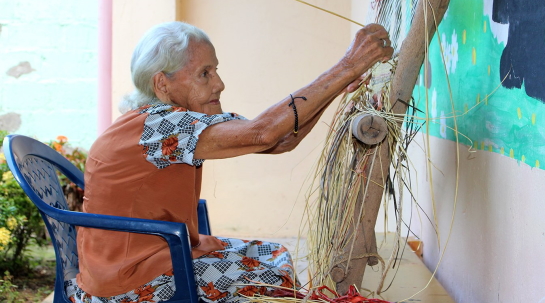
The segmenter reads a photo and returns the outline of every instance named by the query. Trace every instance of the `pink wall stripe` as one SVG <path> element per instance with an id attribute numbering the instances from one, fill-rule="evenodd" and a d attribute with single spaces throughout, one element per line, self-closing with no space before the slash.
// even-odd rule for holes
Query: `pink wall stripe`
<path id="1" fill-rule="evenodd" d="M 99 5 L 98 36 L 98 91 L 97 132 L 99 136 L 112 123 L 112 37 L 112 0 L 100 0 Z"/>

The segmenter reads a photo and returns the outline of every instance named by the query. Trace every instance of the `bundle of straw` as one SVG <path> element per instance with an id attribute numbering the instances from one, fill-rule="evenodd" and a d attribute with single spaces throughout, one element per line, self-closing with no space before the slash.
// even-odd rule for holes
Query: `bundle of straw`
<path id="1" fill-rule="evenodd" d="M 419 122 L 410 96 L 431 37 L 447 8 L 449 0 L 406 1 L 392 0 L 372 0 L 370 6 L 376 23 L 382 24 L 389 32 L 396 55 L 400 52 L 401 69 L 395 76 L 396 87 L 391 89 L 389 81 L 379 90 L 370 90 L 365 84 L 353 94 L 345 95 L 340 104 L 328 135 L 326 144 L 316 171 L 314 181 L 307 196 L 306 223 L 303 227 L 308 227 L 309 266 L 311 285 L 330 285 L 334 288 L 330 273 L 335 266 L 343 262 L 361 258 L 375 258 L 382 262 L 382 279 L 375 293 L 380 294 L 388 269 L 392 267 L 400 250 L 402 218 L 402 204 L 404 191 L 408 192 L 413 203 L 418 206 L 412 193 L 409 169 L 411 165 L 406 151 L 410 143 L 423 124 L 430 121 L 427 117 Z M 363 207 L 356 208 L 356 201 L 366 196 L 369 184 L 383 188 L 383 202 L 387 209 L 386 198 L 393 197 L 396 219 L 396 230 L 397 240 L 388 262 L 384 262 L 381 257 L 375 254 L 353 254 L 354 243 L 357 227 L 365 215 Z M 350 126 L 354 117 L 363 113 L 379 116 L 386 120 L 388 128 L 387 140 L 383 141 L 384 148 L 368 146 L 357 141 L 352 136 Z M 379 182 L 371 180 L 371 172 L 376 161 L 391 164 L 389 171 L 380 171 L 383 177 Z M 378 92 L 380 104 L 373 102 L 373 96 Z M 391 90 L 398 100 L 388 100 Z M 296 0 L 327 12 L 333 13 L 300 0 Z M 402 42 L 407 42 L 408 47 L 401 49 Z M 393 63 L 390 75 L 394 73 L 396 64 Z M 352 20 L 339 16 L 356 24 L 362 25 Z M 455 120 L 454 132 L 458 137 Z M 383 170 L 389 170 L 383 166 L 376 165 Z M 378 154 L 383 155 L 382 159 L 377 159 Z M 344 269 L 349 270 L 349 265 L 345 264 Z M 429 164 L 428 171 L 431 175 Z"/>
<path id="2" fill-rule="evenodd" d="M 394 115 L 391 111 L 392 105 L 389 99 L 390 77 L 384 78 L 384 71 L 378 73 L 381 77 L 370 79 L 378 84 L 372 85 L 362 84 L 354 93 L 343 95 L 326 140 L 326 144 L 318 164 L 315 178 L 308 196 L 306 213 L 308 226 L 309 270 L 313 285 L 328 285 L 334 289 L 335 285 L 330 277 L 331 270 L 338 264 L 352 259 L 374 257 L 381 262 L 384 280 L 388 268 L 398 251 L 396 246 L 390 261 L 386 262 L 376 253 L 357 255 L 352 253 L 357 227 L 365 215 L 362 207 L 356 207 L 360 198 L 364 196 L 367 188 L 372 181 L 369 177 L 370 172 L 376 161 L 378 165 L 377 152 L 379 147 L 363 144 L 352 136 L 352 122 L 355 117 L 362 114 L 368 114 L 383 118 L 388 126 L 387 140 L 394 172 L 390 172 L 390 182 L 380 185 L 387 192 L 391 193 L 391 178 L 397 178 L 398 193 L 402 195 L 402 187 L 405 183 L 404 178 L 408 177 L 407 166 L 401 163 L 407 159 L 404 147 L 411 139 L 399 127 L 404 121 L 406 115 Z M 396 63 L 394 59 L 386 65 L 389 76 L 393 73 Z M 401 238 L 401 217 L 399 214 L 397 222 L 397 235 Z M 376 67 L 372 72 L 376 74 L 380 68 Z M 382 281 L 377 292 L 379 294 L 382 287 Z M 399 204 L 397 212 L 402 212 Z M 385 65 L 379 64 L 383 69 Z M 314 200 L 309 197 L 315 196 Z"/>

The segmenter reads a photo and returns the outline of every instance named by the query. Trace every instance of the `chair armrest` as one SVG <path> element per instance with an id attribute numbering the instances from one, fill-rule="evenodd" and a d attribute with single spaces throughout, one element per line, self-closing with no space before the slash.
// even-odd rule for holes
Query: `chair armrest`
<path id="1" fill-rule="evenodd" d="M 41 204 L 39 208 L 43 212 L 48 216 L 58 221 L 73 225 L 78 226 L 108 230 L 155 235 L 164 238 L 167 242 L 169 246 L 172 260 L 173 272 L 175 277 L 187 277 L 175 279 L 176 289 L 180 290 L 188 289 L 192 290 L 188 292 L 180 291 L 176 291 L 174 295 L 170 300 L 191 300 L 188 302 L 197 302 L 198 299 L 195 287 L 195 280 L 193 272 L 193 262 L 191 252 L 191 246 L 186 224 L 180 223 L 115 216 L 86 213 L 74 212 L 55 208 L 49 205 Z"/>

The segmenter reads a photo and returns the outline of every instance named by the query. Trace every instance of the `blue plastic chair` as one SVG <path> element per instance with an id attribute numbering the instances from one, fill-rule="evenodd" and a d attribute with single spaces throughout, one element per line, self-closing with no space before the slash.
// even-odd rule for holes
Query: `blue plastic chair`
<path id="1" fill-rule="evenodd" d="M 197 295 L 192 262 L 190 241 L 186 225 L 182 223 L 178 223 L 85 213 L 69 211 L 57 174 L 57 170 L 66 176 L 79 187 L 84 189 L 84 182 L 83 173 L 61 155 L 47 145 L 31 138 L 19 135 L 9 135 L 4 140 L 3 147 L 7 163 L 15 178 L 27 195 L 39 209 L 52 240 L 56 256 L 56 273 L 54 303 L 71 303 L 65 293 L 64 282 L 75 277 L 78 272 L 78 256 L 76 242 L 76 226 L 81 226 L 109 230 L 147 234 L 161 236 L 168 242 L 171 254 L 176 287 L 175 295 L 167 302 L 199 302 Z M 206 201 L 201 199 L 198 206 L 199 218 L 199 233 L 204 234 L 210 234 L 210 229 L 206 205 Z"/>

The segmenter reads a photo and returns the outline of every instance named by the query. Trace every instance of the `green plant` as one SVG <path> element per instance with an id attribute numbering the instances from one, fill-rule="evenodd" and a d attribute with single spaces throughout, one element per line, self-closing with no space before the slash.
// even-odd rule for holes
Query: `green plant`
<path id="1" fill-rule="evenodd" d="M 5 303 L 17 302 L 18 295 L 17 286 L 12 283 L 13 276 L 10 275 L 9 271 L 5 271 L 3 279 L 0 279 L 0 302 L 7 302 Z"/>
<path id="2" fill-rule="evenodd" d="M 41 298 L 45 297 L 53 292 L 52 291 L 50 288 L 46 287 L 41 287 L 36 290 L 36 296 L 37 298 Z"/>
<path id="3" fill-rule="evenodd" d="M 79 169 L 83 172 L 85 169 L 85 164 L 87 157 L 86 153 L 78 148 L 74 148 L 68 143 L 68 139 L 64 136 L 59 136 L 54 140 L 49 142 L 49 146 L 54 149 L 66 158 Z M 70 210 L 75 211 L 82 211 L 83 196 L 84 194 L 83 190 L 77 186 L 62 174 L 59 174 L 59 179 Z"/>
<path id="4" fill-rule="evenodd" d="M 87 158 L 87 154 L 78 148 L 72 147 L 68 142 L 68 138 L 64 136 L 57 136 L 56 140 L 50 141 L 48 145 L 65 157 L 83 172 L 85 168 L 85 162 Z"/>
<path id="5" fill-rule="evenodd" d="M 43 222 L 38 210 L 26 195 L 14 178 L 5 161 L 4 155 L 0 154 L 0 172 L 1 176 L 0 181 L 0 272 L 8 270 L 13 273 L 26 272 L 28 268 L 29 258 L 24 254 L 28 245 L 33 244 L 39 246 L 43 246 L 47 243 L 45 235 L 45 231 Z M 6 135 L 3 131 L 0 135 L 0 140 Z"/>

